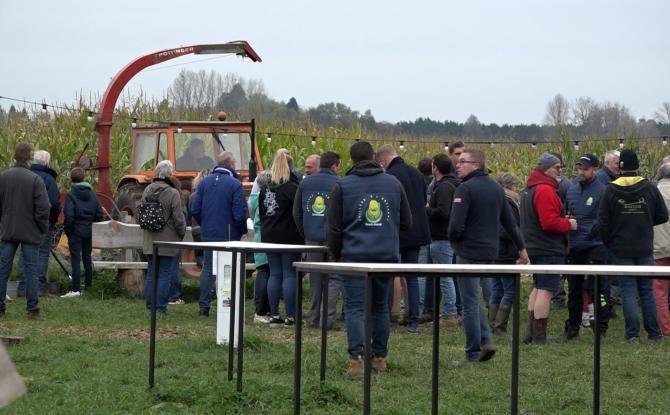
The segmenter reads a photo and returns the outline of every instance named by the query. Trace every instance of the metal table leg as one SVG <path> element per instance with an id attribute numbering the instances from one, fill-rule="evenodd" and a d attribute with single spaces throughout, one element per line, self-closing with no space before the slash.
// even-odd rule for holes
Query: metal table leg
<path id="1" fill-rule="evenodd" d="M 372 277 L 368 275 L 365 276 L 366 283 L 365 287 L 364 318 L 364 331 L 365 335 L 364 348 L 364 379 L 363 386 L 364 398 L 363 413 L 366 415 L 370 415 L 370 392 L 371 370 L 371 320 L 372 298 Z"/>
<path id="2" fill-rule="evenodd" d="M 152 268 L 153 275 L 151 291 L 152 290 L 151 314 L 150 345 L 149 368 L 149 387 L 154 387 L 155 354 L 156 330 L 157 285 L 158 273 L 159 269 L 158 262 L 158 247 L 154 244 L 152 254 L 153 261 Z"/>
<path id="3" fill-rule="evenodd" d="M 511 415 L 518 415 L 518 389 L 519 367 L 519 333 L 520 311 L 520 275 L 514 275 L 514 288 L 515 292 L 514 296 L 513 313 L 513 331 L 512 354 L 512 368 L 511 391 Z"/>
<path id="4" fill-rule="evenodd" d="M 239 314 L 238 354 L 237 377 L 237 391 L 242 392 L 243 368 L 244 338 L 245 301 L 246 281 L 246 253 L 242 251 L 238 253 L 240 276 L 239 282 L 240 286 L 239 293 L 240 291 Z M 235 279 L 236 275 L 233 276 Z"/>
<path id="5" fill-rule="evenodd" d="M 329 301 L 328 303 L 329 285 L 329 274 L 322 274 L 322 292 L 321 322 L 321 349 L 320 372 L 320 382 L 325 383 L 326 369 L 327 336 L 327 327 L 328 309 Z"/>
<path id="6" fill-rule="evenodd" d="M 600 276 L 594 276 L 594 323 L 594 346 L 593 369 L 593 414 L 598 415 L 600 412 L 600 350 L 601 342 L 599 326 L 600 324 L 600 300 L 601 296 L 600 291 Z"/>
<path id="7" fill-rule="evenodd" d="M 300 414 L 301 402 L 301 354 L 302 318 L 302 285 L 303 275 L 302 271 L 297 273 L 296 288 L 296 305 L 295 344 L 294 349 L 295 353 L 294 374 L 294 414 Z"/>
<path id="8" fill-rule="evenodd" d="M 233 377 L 234 346 L 235 324 L 236 312 L 236 303 L 235 299 L 236 295 L 236 280 L 237 266 L 236 253 L 232 251 L 231 287 L 230 313 L 228 352 L 228 381 L 232 381 Z"/>
<path id="9" fill-rule="evenodd" d="M 439 309 L 438 311 L 439 305 L 438 298 L 440 286 L 439 287 L 440 277 L 432 277 L 433 289 L 433 308 L 432 312 L 433 324 L 433 342 L 432 365 L 432 400 L 431 413 L 434 415 L 438 414 L 439 366 Z M 428 299 L 424 299 L 425 302 Z"/>

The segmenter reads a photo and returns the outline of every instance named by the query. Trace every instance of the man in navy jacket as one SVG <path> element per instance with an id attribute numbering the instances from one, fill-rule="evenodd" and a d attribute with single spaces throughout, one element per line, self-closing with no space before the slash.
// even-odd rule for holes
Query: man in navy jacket
<path id="1" fill-rule="evenodd" d="M 462 182 L 455 192 L 448 231 L 448 239 L 452 243 L 456 256 L 456 264 L 491 264 L 497 259 L 499 248 L 499 232 L 501 223 L 519 249 L 519 263 L 528 263 L 528 258 L 520 231 L 507 203 L 503 188 L 496 182 L 488 177 L 484 154 L 480 151 L 466 148 L 460 156 L 456 169 Z M 465 356 L 468 362 L 482 362 L 491 359 L 496 352 L 489 327 L 488 319 L 479 303 L 480 279 L 487 275 L 481 277 L 467 276 L 457 277 L 463 312 L 463 323 L 466 335 Z"/>
<path id="2" fill-rule="evenodd" d="M 217 165 L 209 176 L 204 179 L 198 187 L 192 208 L 192 215 L 201 227 L 201 240 L 206 241 L 229 241 L 240 240 L 241 236 L 247 233 L 246 220 L 248 216 L 242 184 L 234 178 L 233 173 L 222 163 L 230 158 L 230 152 L 225 151 L 217 156 Z M 205 252 L 204 264 L 200 278 L 200 296 L 199 301 L 201 317 L 208 317 L 211 299 L 211 293 L 213 284 L 212 251 Z"/>
<path id="3" fill-rule="evenodd" d="M 384 145 L 378 150 L 377 157 L 380 164 L 385 168 L 387 173 L 397 178 L 403 186 L 408 199 L 413 220 L 413 225 L 411 229 L 400 232 L 400 254 L 402 263 L 418 263 L 421 248 L 430 244 L 430 230 L 426 210 L 427 198 L 424 177 L 417 169 L 408 165 L 398 155 L 393 147 L 389 145 Z M 408 292 L 409 318 L 407 330 L 412 333 L 417 333 L 419 320 L 420 293 L 417 277 L 405 277 Z M 389 303 L 392 303 L 393 289 L 389 293 Z"/>

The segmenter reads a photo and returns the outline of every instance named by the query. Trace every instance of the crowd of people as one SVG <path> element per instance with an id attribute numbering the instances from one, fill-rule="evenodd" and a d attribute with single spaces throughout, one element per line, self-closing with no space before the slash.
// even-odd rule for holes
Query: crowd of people
<path id="1" fill-rule="evenodd" d="M 157 311 L 165 315 L 168 304 L 181 304 L 178 272 L 179 250 L 163 247 L 152 258 L 152 241 L 182 241 L 188 224 L 195 227 L 194 238 L 204 241 L 240 240 L 247 232 L 247 218 L 253 220 L 254 241 L 328 246 L 328 252 L 307 255 L 309 261 L 463 264 L 577 264 L 670 265 L 670 157 L 663 160 L 655 183 L 640 176 L 638 155 L 631 149 L 606 152 L 602 166 L 596 154 L 582 154 L 575 164 L 576 178 L 566 178 L 560 153 L 542 153 L 524 185 L 514 173 L 501 171 L 493 179 L 483 151 L 466 148 L 463 142 L 452 143 L 446 152 L 421 161 L 416 168 L 406 163 L 393 146 L 385 145 L 375 151 L 370 143 L 359 140 L 350 147 L 351 169 L 341 176 L 342 155 L 329 151 L 305 158 L 305 177 L 298 173 L 289 150 L 281 149 L 275 153 L 271 168 L 258 174 L 247 202 L 231 151 L 218 154 L 214 168 L 203 170 L 193 182 L 191 191 L 183 192 L 169 159 L 156 164 L 154 181 L 145 189 L 140 203 L 157 201 L 165 220 L 160 230 L 145 229 L 143 249 L 149 264 L 145 288 L 147 309 L 152 301 L 149 288 L 157 277 Z M 406 325 L 407 333 L 418 334 L 421 323 L 430 322 L 437 307 L 445 330 L 465 330 L 465 362 L 484 362 L 495 356 L 494 336 L 505 336 L 515 294 L 511 275 L 483 274 L 440 278 L 437 304 L 433 302 L 433 285 L 428 278 L 375 278 L 372 287 L 372 368 L 379 372 L 385 372 L 391 321 Z M 566 279 L 568 318 L 564 324 L 564 340 L 579 338 L 581 328 L 589 325 L 597 336 L 605 337 L 618 295 L 623 307 L 625 338 L 630 343 L 640 342 L 639 305 L 648 342 L 658 342 L 670 334 L 670 314 L 668 308 L 668 280 L 626 277 L 598 277 L 599 292 L 594 292 L 594 276 L 535 273 L 527 305 L 527 326 L 524 343 L 540 345 L 550 343 L 547 334 L 552 305 L 560 296 Z M 45 282 L 49 251 L 60 209 L 60 197 L 47 151 L 36 151 L 33 158 L 30 146 L 21 142 L 15 149 L 16 165 L 0 174 L 0 315 L 4 313 L 5 289 L 17 248 L 21 245 L 28 317 L 39 317 L 38 292 Z M 327 288 L 321 274 L 311 274 L 308 327 L 319 328 L 324 320 L 328 330 L 339 329 L 339 319 L 345 320 L 349 357 L 348 378 L 362 378 L 364 281 L 356 277 L 329 275 Z M 253 258 L 256 266 L 254 322 L 275 327 L 295 325 L 296 263 L 299 253 L 259 253 Z M 102 219 L 100 207 L 82 169 L 74 168 L 70 174 L 72 186 L 64 202 L 64 223 L 72 259 L 73 283 L 65 298 L 80 296 L 80 258 L 84 265 L 84 288 L 91 286 L 91 223 Z M 202 264 L 198 315 L 208 318 L 213 286 L 212 251 L 197 254 Z M 601 317 L 597 328 L 589 318 L 595 305 Z M 402 292 L 404 315 L 394 315 Z M 343 297 L 342 314 L 336 313 L 339 295 Z M 158 260 L 158 275 L 153 275 L 153 262 Z"/>

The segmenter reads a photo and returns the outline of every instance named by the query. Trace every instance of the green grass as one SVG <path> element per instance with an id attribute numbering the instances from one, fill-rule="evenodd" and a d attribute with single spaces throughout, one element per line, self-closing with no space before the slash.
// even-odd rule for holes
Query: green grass
<path id="1" fill-rule="evenodd" d="M 45 320 L 35 322 L 24 317 L 24 298 L 8 303 L 6 316 L 0 319 L 0 333 L 26 337 L 23 343 L 8 350 L 28 388 L 28 394 L 0 412 L 9 414 L 172 413 L 286 414 L 292 412 L 293 368 L 293 330 L 252 324 L 253 302 L 247 304 L 245 351 L 244 392 L 236 393 L 235 382 L 226 381 L 227 348 L 215 345 L 215 317 L 201 321 L 197 316 L 197 282 L 187 281 L 184 291 L 189 304 L 169 307 L 169 317 L 158 320 L 156 387 L 151 391 L 147 386 L 149 317 L 144 310 L 143 300 L 111 295 L 109 290 L 96 290 L 96 285 L 107 286 L 113 278 L 106 274 L 94 280 L 94 288 L 86 297 L 75 299 L 44 298 L 40 302 Z M 524 414 L 586 414 L 591 412 L 592 335 L 583 330 L 581 340 L 555 347 L 521 346 L 520 412 Z M 609 337 L 602 350 L 602 414 L 666 414 L 670 405 L 670 378 L 667 373 L 670 343 L 654 346 L 645 343 L 630 345 L 623 341 L 623 320 L 612 320 Z M 441 332 L 440 413 L 467 414 L 508 414 L 511 355 L 511 341 L 497 340 L 498 353 L 490 363 L 461 367 L 453 363 L 463 358 L 464 337 L 461 331 Z M 389 374 L 372 376 L 372 413 L 395 414 L 430 413 L 431 326 L 421 326 L 420 336 L 407 334 L 403 328 L 394 328 L 390 339 Z M 347 360 L 345 331 L 335 332 L 329 336 L 327 383 L 319 386 L 319 331 L 306 329 L 303 350 L 302 407 L 305 414 L 339 414 L 360 413 L 362 406 L 362 382 L 344 380 Z M 550 329 L 552 336 L 560 336 L 565 311 L 553 311 Z"/>

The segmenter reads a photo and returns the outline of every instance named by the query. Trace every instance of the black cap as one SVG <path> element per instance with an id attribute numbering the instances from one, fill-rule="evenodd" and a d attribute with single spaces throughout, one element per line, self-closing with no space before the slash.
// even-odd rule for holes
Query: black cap
<path id="1" fill-rule="evenodd" d="M 625 149 L 621 151 L 620 156 L 619 166 L 622 171 L 635 171 L 639 169 L 639 162 L 637 154 L 633 150 L 629 149 Z"/>
<path id="2" fill-rule="evenodd" d="M 581 155 L 579 159 L 577 160 L 576 165 L 580 165 L 584 167 L 598 167 L 599 165 L 599 161 L 598 159 L 595 155 L 588 153 Z"/>

